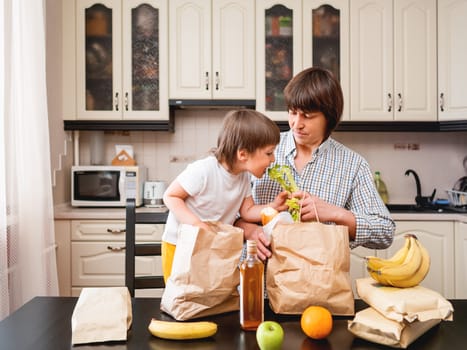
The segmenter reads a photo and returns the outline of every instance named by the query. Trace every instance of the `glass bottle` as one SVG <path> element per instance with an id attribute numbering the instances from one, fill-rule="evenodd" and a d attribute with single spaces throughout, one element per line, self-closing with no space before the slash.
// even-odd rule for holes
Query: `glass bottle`
<path id="1" fill-rule="evenodd" d="M 252 240 L 247 240 L 247 257 L 240 265 L 240 325 L 243 330 L 256 330 L 259 325 L 264 319 L 264 265 L 257 257 L 257 252 L 256 241 Z"/>
<path id="2" fill-rule="evenodd" d="M 382 179 L 381 180 L 381 175 L 379 171 L 376 171 L 375 173 L 374 180 L 376 188 L 384 204 L 387 204 L 389 199 L 388 191 L 386 185 Z"/>

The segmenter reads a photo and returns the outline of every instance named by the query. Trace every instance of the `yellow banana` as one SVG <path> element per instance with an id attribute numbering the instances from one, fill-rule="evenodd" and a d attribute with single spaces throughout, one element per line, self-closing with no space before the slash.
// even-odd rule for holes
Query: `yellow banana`
<path id="1" fill-rule="evenodd" d="M 404 280 L 410 278 L 419 268 L 422 262 L 422 253 L 419 246 L 416 243 L 417 238 L 413 235 L 409 235 L 408 238 L 410 240 L 410 244 L 409 249 L 405 257 L 404 261 L 400 264 L 392 266 L 384 266 L 379 269 L 375 270 L 368 269 L 372 277 L 382 284 L 389 285 L 393 285 L 394 281 Z"/>
<path id="2" fill-rule="evenodd" d="M 177 322 L 157 320 L 153 318 L 148 327 L 151 334 L 160 338 L 181 340 L 186 339 L 198 339 L 213 336 L 217 331 L 217 323 L 205 321 L 189 322 Z"/>
<path id="3" fill-rule="evenodd" d="M 388 266 L 393 266 L 401 264 L 405 259 L 408 251 L 410 247 L 411 240 L 409 239 L 410 235 L 405 235 L 405 242 L 404 246 L 395 253 L 392 257 L 388 259 L 384 259 L 379 257 L 373 256 L 369 256 L 365 257 L 367 264 L 368 269 L 377 270 L 383 267 Z"/>
<path id="4" fill-rule="evenodd" d="M 412 287 L 417 285 L 421 283 L 426 276 L 429 271 L 430 265 L 430 257 L 428 251 L 422 246 L 418 240 L 415 242 L 418 246 L 422 254 L 422 262 L 419 268 L 413 275 L 406 279 L 396 280 L 388 279 L 389 284 L 395 287 L 399 287 L 403 288 Z"/>
<path id="5" fill-rule="evenodd" d="M 378 272 L 383 279 L 393 281 L 406 279 L 414 274 L 419 268 L 421 264 L 422 260 L 422 255 L 421 251 L 419 247 L 416 243 L 417 238 L 413 235 L 408 238 L 411 240 L 411 244 L 409 250 L 403 263 L 399 265 L 395 266 L 384 267 L 378 270 Z"/>
<path id="6" fill-rule="evenodd" d="M 369 266 L 378 266 L 378 264 L 368 265 L 368 269 L 370 276 L 380 283 L 386 285 L 397 287 L 412 287 L 418 284 L 424 279 L 430 268 L 430 257 L 428 252 L 418 240 L 415 235 L 407 235 L 405 247 L 407 246 L 407 241 L 409 241 L 407 251 L 404 260 L 398 264 L 393 263 L 403 255 L 397 251 L 397 259 L 393 257 L 385 261 L 391 261 L 391 264 L 383 264 L 383 266 L 379 268 L 372 268 Z"/>

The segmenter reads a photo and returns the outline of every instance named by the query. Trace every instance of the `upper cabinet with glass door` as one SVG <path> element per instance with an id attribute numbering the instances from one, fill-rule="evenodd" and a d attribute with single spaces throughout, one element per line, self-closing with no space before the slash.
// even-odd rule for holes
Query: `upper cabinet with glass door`
<path id="1" fill-rule="evenodd" d="M 270 0 L 258 0 L 257 8 L 257 109 L 261 111 L 274 120 L 281 121 L 287 120 L 287 109 L 285 104 L 283 90 L 292 77 L 303 69 L 313 66 L 323 67 L 333 72 L 340 81 L 343 88 L 345 105 L 348 101 L 349 67 L 348 47 L 349 43 L 348 35 L 349 19 L 348 0 L 315 1 L 301 0 L 278 1 Z M 344 119 L 348 115 L 344 111 Z"/>
<path id="2" fill-rule="evenodd" d="M 349 98 L 349 5 L 348 0 L 329 0 L 327 1 L 317 0 L 303 2 L 303 64 L 304 68 L 312 67 L 321 67 L 330 70 L 340 82 L 344 98 L 344 108 L 342 120 L 349 120 L 348 107 L 350 103 Z"/>
<path id="3" fill-rule="evenodd" d="M 167 23 L 167 5 L 165 0 L 135 0 L 131 1 L 95 0 L 77 0 L 77 24 L 76 35 L 77 39 L 76 60 L 77 67 L 76 84 L 76 118 L 81 119 L 116 120 L 121 119 L 132 120 L 165 120 L 169 118 L 168 108 Z"/>

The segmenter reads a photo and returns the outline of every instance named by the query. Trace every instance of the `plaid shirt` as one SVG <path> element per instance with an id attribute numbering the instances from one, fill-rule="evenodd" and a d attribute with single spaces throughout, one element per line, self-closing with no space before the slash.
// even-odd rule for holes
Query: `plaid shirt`
<path id="1" fill-rule="evenodd" d="M 373 249 L 384 249 L 391 245 L 395 229 L 395 224 L 376 190 L 369 165 L 363 157 L 336 141 L 330 137 L 314 151 L 311 159 L 299 174 L 295 168 L 294 161 L 296 149 L 292 131 L 281 133 L 281 140 L 275 151 L 276 160 L 274 164 L 288 165 L 292 170 L 296 182 L 299 188 L 319 197 L 328 202 L 351 211 L 356 219 L 356 239 L 350 242 L 350 247 L 354 248 L 361 245 Z M 277 182 L 270 179 L 267 173 L 260 179 L 255 179 L 253 183 L 253 197 L 256 203 L 263 204 L 273 201 L 282 188 Z"/>

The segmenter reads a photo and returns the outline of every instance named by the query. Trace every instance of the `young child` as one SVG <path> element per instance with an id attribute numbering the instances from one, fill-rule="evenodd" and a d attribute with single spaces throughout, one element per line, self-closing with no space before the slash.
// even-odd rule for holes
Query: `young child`
<path id="1" fill-rule="evenodd" d="M 242 109 L 230 111 L 225 117 L 214 154 L 190 164 L 168 187 L 163 196 L 164 202 L 170 211 L 162 238 L 162 267 L 165 281 L 169 277 L 177 241 L 177 233 L 179 225 L 183 223 L 210 229 L 204 221 L 218 221 L 232 225 L 239 213 L 244 220 L 251 222 L 259 222 L 261 218 L 261 210 L 268 205 L 279 211 L 286 210 L 285 200 L 289 194 L 285 191 L 278 194 L 272 202 L 265 205 L 255 205 L 252 198 L 251 189 L 251 174 L 257 178 L 261 178 L 270 164 L 275 161 L 274 150 L 280 139 L 280 130 L 274 122 L 262 114 L 254 110 Z"/>

